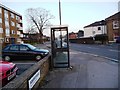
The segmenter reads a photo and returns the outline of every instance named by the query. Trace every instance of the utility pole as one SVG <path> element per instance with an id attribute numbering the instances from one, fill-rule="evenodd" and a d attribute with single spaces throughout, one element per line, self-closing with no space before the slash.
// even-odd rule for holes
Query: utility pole
<path id="1" fill-rule="evenodd" d="M 60 26 L 61 24 L 61 4 L 60 0 L 59 1 L 59 14 Z"/>
<path id="2" fill-rule="evenodd" d="M 61 24 L 61 4 L 60 0 L 59 1 L 59 16 L 60 26 Z M 60 39 L 60 45 L 62 49 L 62 32 L 60 28 L 60 37 L 61 41 Z"/>

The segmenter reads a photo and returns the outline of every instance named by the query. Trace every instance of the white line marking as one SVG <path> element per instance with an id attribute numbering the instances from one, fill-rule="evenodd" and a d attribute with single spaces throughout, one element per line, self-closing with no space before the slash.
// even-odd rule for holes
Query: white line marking
<path id="1" fill-rule="evenodd" d="M 80 53 L 87 54 L 92 55 L 92 56 L 105 58 L 115 62 L 120 62 L 116 59 L 115 59 L 107 57 L 94 54 L 87 53 L 83 52 Z"/>
<path id="2" fill-rule="evenodd" d="M 111 49 L 109 49 L 109 51 L 116 52 L 120 52 L 120 51 Z"/>

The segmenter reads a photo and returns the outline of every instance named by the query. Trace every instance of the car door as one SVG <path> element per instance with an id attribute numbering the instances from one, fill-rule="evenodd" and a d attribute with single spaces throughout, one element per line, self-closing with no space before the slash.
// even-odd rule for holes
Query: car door
<path id="1" fill-rule="evenodd" d="M 19 46 L 17 45 L 11 45 L 8 51 L 8 55 L 15 59 L 18 59 L 19 57 Z"/>
<path id="2" fill-rule="evenodd" d="M 32 58 L 33 57 L 32 52 L 28 46 L 24 45 L 20 45 L 20 55 L 22 58 L 23 59 L 27 59 L 28 60 Z"/>

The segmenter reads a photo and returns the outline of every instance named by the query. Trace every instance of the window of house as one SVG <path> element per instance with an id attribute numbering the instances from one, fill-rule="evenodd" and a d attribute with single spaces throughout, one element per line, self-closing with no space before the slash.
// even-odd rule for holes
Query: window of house
<path id="1" fill-rule="evenodd" d="M 10 36 L 10 30 L 7 28 L 5 29 L 6 33 L 5 31 L 6 35 L 6 36 Z"/>
<path id="2" fill-rule="evenodd" d="M 3 28 L 0 27 L 0 33 L 3 33 Z"/>
<path id="3" fill-rule="evenodd" d="M 2 23 L 2 18 L 0 18 L 0 23 Z"/>
<path id="4" fill-rule="evenodd" d="M 9 28 L 9 22 L 7 21 L 5 21 L 5 27 Z"/>
<path id="5" fill-rule="evenodd" d="M 117 21 L 113 21 L 113 29 L 118 29 L 119 27 L 119 21 L 115 20 Z"/>
<path id="6" fill-rule="evenodd" d="M 8 17 L 5 17 L 5 21 L 8 21 Z"/>
<path id="7" fill-rule="evenodd" d="M 16 16 L 16 20 L 19 20 L 20 19 L 19 16 Z"/>
<path id="8" fill-rule="evenodd" d="M 8 14 L 8 11 L 6 10 L 3 11 L 5 12 L 3 13 Z"/>
<path id="9" fill-rule="evenodd" d="M 2 18 L 2 14 L 0 12 L 0 18 Z"/>
<path id="10" fill-rule="evenodd" d="M 0 8 L 0 13 L 2 13 L 2 8 Z"/>
<path id="11" fill-rule="evenodd" d="M 17 31 L 17 34 L 20 35 L 20 31 Z"/>
<path id="12" fill-rule="evenodd" d="M 4 17 L 7 18 L 8 18 L 8 11 L 6 10 L 4 10 Z"/>
<path id="13" fill-rule="evenodd" d="M 11 26 L 15 26 L 15 22 L 11 21 Z"/>
<path id="14" fill-rule="evenodd" d="M 20 24 L 17 24 L 17 27 L 20 28 Z"/>
<path id="15" fill-rule="evenodd" d="M 101 30 L 101 27 L 98 27 L 98 30 Z"/>
<path id="16" fill-rule="evenodd" d="M 12 30 L 12 34 L 16 34 L 15 30 Z"/>
<path id="17" fill-rule="evenodd" d="M 10 14 L 12 19 L 13 17 L 14 19 L 14 14 L 13 13 Z"/>
<path id="18" fill-rule="evenodd" d="M 8 14 L 4 14 L 5 20 L 8 19 Z"/>

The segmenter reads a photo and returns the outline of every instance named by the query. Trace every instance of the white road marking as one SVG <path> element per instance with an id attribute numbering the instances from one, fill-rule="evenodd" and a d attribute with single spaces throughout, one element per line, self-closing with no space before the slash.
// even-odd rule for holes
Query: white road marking
<path id="1" fill-rule="evenodd" d="M 92 55 L 92 56 L 105 58 L 118 63 L 119 62 L 118 59 L 115 59 L 107 57 L 94 54 L 87 53 L 83 52 L 80 53 L 87 54 Z"/>
<path id="2" fill-rule="evenodd" d="M 101 48 L 90 47 L 86 47 L 89 48 L 95 49 L 99 49 Z"/>
<path id="3" fill-rule="evenodd" d="M 109 51 L 116 52 L 120 52 L 120 51 L 111 49 L 109 49 Z"/>

